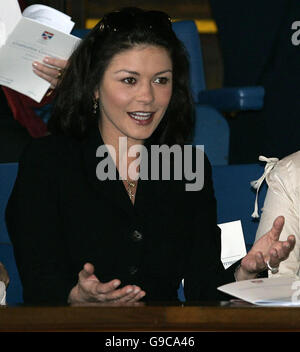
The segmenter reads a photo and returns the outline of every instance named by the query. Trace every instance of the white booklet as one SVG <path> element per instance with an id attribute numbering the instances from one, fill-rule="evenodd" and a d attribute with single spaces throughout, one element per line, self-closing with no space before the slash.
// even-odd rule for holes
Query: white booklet
<path id="1" fill-rule="evenodd" d="M 32 18 L 24 17 L 21 13 L 17 0 L 11 0 L 7 1 L 0 1 L 0 85 L 6 86 L 23 94 L 38 102 L 40 102 L 50 86 L 50 83 L 34 74 L 32 67 L 33 60 L 41 62 L 45 56 L 55 57 L 67 60 L 78 43 L 80 39 L 69 34 L 72 29 L 74 24 L 69 17 L 56 10 L 43 5 L 32 5 L 24 10 L 25 16 L 31 16 Z"/>
<path id="2" fill-rule="evenodd" d="M 219 290 L 247 302 L 260 306 L 281 307 L 300 306 L 300 279 L 293 277 L 286 277 L 282 276 L 277 278 L 260 278 L 251 280 L 247 280 L 235 282 L 218 287 Z"/>

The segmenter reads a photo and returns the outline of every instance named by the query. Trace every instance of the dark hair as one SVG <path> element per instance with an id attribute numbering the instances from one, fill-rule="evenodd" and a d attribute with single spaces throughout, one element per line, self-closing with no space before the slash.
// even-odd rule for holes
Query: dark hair
<path id="1" fill-rule="evenodd" d="M 64 76 L 57 90 L 52 113 L 48 126 L 51 133 L 69 135 L 79 138 L 84 138 L 89 129 L 98 123 L 93 112 L 94 98 L 94 93 L 99 86 L 105 71 L 114 55 L 140 44 L 148 44 L 162 47 L 167 50 L 171 58 L 173 66 L 173 93 L 167 110 L 163 119 L 151 138 L 161 144 L 183 144 L 191 135 L 194 122 L 193 104 L 189 80 L 189 63 L 184 46 L 176 36 L 171 27 L 171 22 L 165 13 L 157 11 L 146 11 L 136 8 L 127 8 L 107 14 L 89 33 L 81 42 L 71 56 Z"/>

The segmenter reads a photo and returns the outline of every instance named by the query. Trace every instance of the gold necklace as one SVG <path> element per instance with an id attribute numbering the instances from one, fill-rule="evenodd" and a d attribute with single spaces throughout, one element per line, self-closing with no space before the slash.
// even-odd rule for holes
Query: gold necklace
<path id="1" fill-rule="evenodd" d="M 135 189 L 137 182 L 138 181 L 129 181 L 125 179 L 125 181 L 127 185 L 127 192 L 129 196 L 130 200 L 132 200 L 135 196 Z"/>

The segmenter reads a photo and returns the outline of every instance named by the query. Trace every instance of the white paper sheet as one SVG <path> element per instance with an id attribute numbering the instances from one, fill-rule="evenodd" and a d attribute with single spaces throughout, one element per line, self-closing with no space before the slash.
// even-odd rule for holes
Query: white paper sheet
<path id="1" fill-rule="evenodd" d="M 11 32 L 12 32 L 16 25 L 22 17 L 21 11 L 17 0 L 11 0 L 7 1 L 1 0 L 0 3 L 0 47 L 5 44 L 6 40 Z"/>
<path id="2" fill-rule="evenodd" d="M 32 5 L 27 7 L 22 13 L 24 17 L 31 19 L 48 26 L 67 34 L 69 34 L 73 28 L 75 23 L 71 21 L 71 17 L 53 8 L 43 5 L 35 4 L 37 5 Z"/>
<path id="3" fill-rule="evenodd" d="M 226 269 L 243 257 L 247 254 L 246 249 L 242 227 L 240 220 L 221 224 L 217 225 L 221 228 L 221 259 L 223 264 Z"/>
<path id="4" fill-rule="evenodd" d="M 264 278 L 249 280 L 235 282 L 218 287 L 219 290 L 233 296 L 250 303 L 261 306 L 279 307 L 298 306 L 300 307 L 300 280 L 294 277 L 281 277 L 275 278 Z"/>

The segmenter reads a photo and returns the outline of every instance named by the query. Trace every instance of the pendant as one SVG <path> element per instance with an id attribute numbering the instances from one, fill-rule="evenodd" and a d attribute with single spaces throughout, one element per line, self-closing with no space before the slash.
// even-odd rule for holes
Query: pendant
<path id="1" fill-rule="evenodd" d="M 129 196 L 129 197 L 131 201 L 134 197 L 135 196 L 133 190 L 136 185 L 134 182 L 131 182 L 126 180 L 126 181 L 128 185 L 127 192 Z"/>

